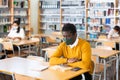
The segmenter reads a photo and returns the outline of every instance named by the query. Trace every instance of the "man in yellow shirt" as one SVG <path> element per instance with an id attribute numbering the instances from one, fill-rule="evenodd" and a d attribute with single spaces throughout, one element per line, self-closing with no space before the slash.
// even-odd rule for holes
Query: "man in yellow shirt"
<path id="1" fill-rule="evenodd" d="M 69 23 L 68 23 L 64 25 L 62 29 L 63 41 L 58 47 L 56 51 L 54 53 L 50 58 L 49 64 L 50 63 L 52 65 L 66 64 L 66 65 L 74 67 L 78 67 L 84 69 L 90 70 L 89 72 L 85 73 L 84 72 L 85 78 L 85 80 L 92 80 L 92 74 L 91 76 L 93 69 L 92 63 L 91 60 L 92 62 L 91 57 L 91 49 L 90 44 L 86 41 L 82 39 L 77 37 L 77 33 L 76 28 L 73 24 Z M 81 79 L 81 75 L 80 75 L 76 77 L 71 79 L 72 80 L 79 80 Z"/>

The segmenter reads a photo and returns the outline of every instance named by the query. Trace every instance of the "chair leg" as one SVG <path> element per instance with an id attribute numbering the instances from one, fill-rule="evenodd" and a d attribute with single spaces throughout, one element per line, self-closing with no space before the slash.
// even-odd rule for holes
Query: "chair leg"
<path id="1" fill-rule="evenodd" d="M 85 80 L 85 75 L 84 74 L 80 75 L 82 76 L 82 80 Z"/>
<path id="2" fill-rule="evenodd" d="M 13 49 L 12 53 L 13 51 L 13 55 L 15 55 L 15 51 Z"/>
<path id="3" fill-rule="evenodd" d="M 101 78 L 102 72 L 99 76 L 99 80 L 101 80 Z"/>
<path id="4" fill-rule="evenodd" d="M 4 50 L 4 55 L 5 53 L 6 59 L 8 57 L 6 53 L 6 50 Z"/>
<path id="5" fill-rule="evenodd" d="M 15 78 L 15 75 L 13 74 L 11 75 L 13 80 L 17 80 Z"/>

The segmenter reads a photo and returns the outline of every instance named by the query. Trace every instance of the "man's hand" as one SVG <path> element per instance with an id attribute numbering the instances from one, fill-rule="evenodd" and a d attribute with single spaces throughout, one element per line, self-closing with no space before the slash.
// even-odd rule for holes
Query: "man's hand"
<path id="1" fill-rule="evenodd" d="M 70 58 L 66 61 L 69 63 L 73 63 L 78 61 L 78 59 L 76 58 Z"/>

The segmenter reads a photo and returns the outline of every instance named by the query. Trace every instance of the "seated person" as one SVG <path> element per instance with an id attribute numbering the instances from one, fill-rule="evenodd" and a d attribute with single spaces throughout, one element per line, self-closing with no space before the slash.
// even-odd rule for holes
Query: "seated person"
<path id="1" fill-rule="evenodd" d="M 6 40 L 11 39 L 15 42 L 19 42 L 21 40 L 25 38 L 25 34 L 24 29 L 19 26 L 20 25 L 19 21 L 14 21 L 13 23 L 10 31 L 6 38 Z M 7 55 L 9 53 L 11 53 L 11 50 L 9 51 L 10 50 L 6 50 Z M 19 49 L 15 46 L 13 46 L 15 51 L 16 50 Z"/>
<path id="2" fill-rule="evenodd" d="M 115 39 L 120 38 L 120 27 L 119 26 L 115 26 L 113 29 L 112 28 L 108 34 L 108 39 Z M 116 43 L 115 49 L 114 47 L 113 50 L 119 50 L 119 43 Z"/>
<path id="3" fill-rule="evenodd" d="M 7 36 L 8 39 L 17 40 L 15 39 L 21 40 L 25 38 L 25 34 L 24 29 L 19 26 L 19 22 L 18 21 L 14 21 L 12 25 L 12 27 L 8 35 Z"/>
<path id="4" fill-rule="evenodd" d="M 78 67 L 84 69 L 91 70 L 85 73 L 84 74 L 86 79 L 84 80 L 92 80 L 92 75 L 91 75 L 93 71 L 93 69 L 91 57 L 91 49 L 90 44 L 86 41 L 82 39 L 77 37 L 76 27 L 72 24 L 70 23 L 68 23 L 64 25 L 62 29 L 63 40 L 62 44 L 61 42 L 57 49 L 54 53 L 50 58 L 50 62 L 49 60 L 50 65 L 56 65 L 63 64 L 73 67 Z M 81 75 L 80 75 L 76 77 L 71 79 L 72 80 L 81 80 Z"/>
<path id="5" fill-rule="evenodd" d="M 120 27 L 119 26 L 115 26 L 113 29 L 112 28 L 108 34 L 108 39 L 120 38 L 118 37 L 120 37 Z"/>

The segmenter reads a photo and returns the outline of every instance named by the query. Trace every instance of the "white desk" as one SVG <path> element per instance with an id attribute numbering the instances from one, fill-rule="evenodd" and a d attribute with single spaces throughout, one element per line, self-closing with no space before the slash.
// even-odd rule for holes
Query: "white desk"
<path id="1" fill-rule="evenodd" d="M 43 71 L 40 71 L 35 68 L 37 68 L 43 66 L 48 66 L 50 65 L 45 63 L 47 62 L 42 63 L 44 62 L 35 61 L 33 60 L 29 60 L 24 58 L 16 57 L 12 57 L 14 58 L 9 58 L 1 60 L 0 61 L 0 71 L 7 72 L 5 71 L 10 72 L 16 74 L 17 74 L 30 77 L 35 78 L 38 80 L 40 79 L 41 80 L 68 80 L 74 77 L 84 73 L 88 71 L 89 70 L 80 70 L 76 72 L 68 70 L 68 71 L 63 72 L 55 70 L 48 69 Z"/>

